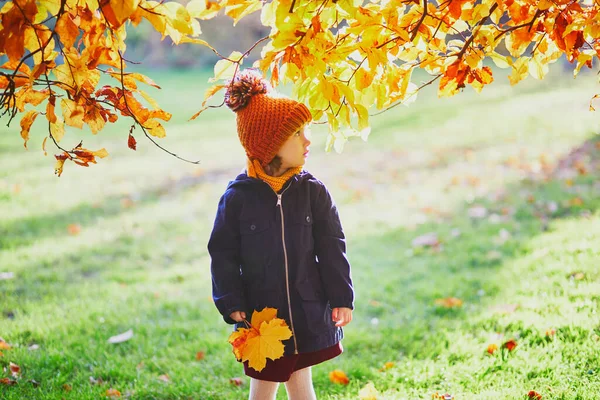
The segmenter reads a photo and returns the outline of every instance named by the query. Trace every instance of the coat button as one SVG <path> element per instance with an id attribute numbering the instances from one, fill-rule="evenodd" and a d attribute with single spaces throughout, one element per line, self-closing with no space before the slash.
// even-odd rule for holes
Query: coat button
<path id="1" fill-rule="evenodd" d="M 307 215 L 306 218 L 306 222 L 310 223 L 311 219 L 310 216 Z"/>
<path id="2" fill-rule="evenodd" d="M 250 227 L 250 228 L 253 232 L 256 228 L 256 225 L 252 224 Z"/>

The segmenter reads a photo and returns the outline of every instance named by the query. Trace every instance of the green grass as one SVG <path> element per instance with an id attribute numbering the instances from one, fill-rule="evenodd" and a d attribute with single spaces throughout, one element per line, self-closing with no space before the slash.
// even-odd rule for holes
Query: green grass
<path id="1" fill-rule="evenodd" d="M 591 73 L 574 80 L 556 73 L 543 82 L 528 80 L 513 88 L 506 84 L 505 71 L 498 71 L 497 81 L 478 95 L 469 90 L 451 99 L 437 99 L 434 90 L 425 91 L 411 108 L 399 107 L 371 120 L 373 128 L 368 144 L 352 139 L 341 154 L 324 154 L 325 130 L 316 126 L 308 169 L 327 184 L 337 202 L 346 232 L 356 291 L 355 319 L 345 330 L 344 355 L 312 369 L 319 399 L 352 399 L 371 380 L 383 399 L 431 399 L 432 393 L 451 393 L 458 399 L 525 399 L 531 389 L 550 399 L 597 399 L 600 394 L 599 252 L 600 228 L 600 188 L 596 178 L 600 163 L 597 114 L 588 112 L 588 100 L 595 94 Z M 218 200 L 228 181 L 244 166 L 244 153 L 236 138 L 234 115 L 225 109 L 208 111 L 195 121 L 186 122 L 199 108 L 207 85 L 205 73 L 151 74 L 163 90 L 148 90 L 174 116 L 160 144 L 183 157 L 202 160 L 199 165 L 186 164 L 160 151 L 136 132 L 138 151 L 127 149 L 128 122 L 123 120 L 94 136 L 88 132 L 68 131 L 63 143 L 68 147 L 83 139 L 85 148 L 107 148 L 111 156 L 86 169 L 68 163 L 60 180 L 53 175 L 53 157 L 40 152 L 45 129 L 39 121 L 34 124 L 28 152 L 23 150 L 17 121 L 0 129 L 0 272 L 14 272 L 13 279 L 0 280 L 0 336 L 13 346 L 0 357 L 0 378 L 7 377 L 10 361 L 23 370 L 16 386 L 0 386 L 1 399 L 98 399 L 112 387 L 131 399 L 238 399 L 247 397 L 249 383 L 226 340 L 231 328 L 223 322 L 212 303 L 207 242 Z M 430 232 L 438 236 L 439 246 L 413 247 L 413 239 Z M 519 344 L 514 352 L 485 353 L 489 344 L 501 345 L 511 338 Z M 344 370 L 351 380 L 347 386 L 332 384 L 327 375 L 334 369 Z M 458 297 L 463 306 L 449 310 L 435 304 L 437 298 Z M 121 344 L 107 344 L 108 337 L 133 329 L 133 339 Z M 241 376 L 244 384 L 236 388 L 228 379 Z M 82 227 L 77 235 L 68 234 L 71 223 Z M 206 353 L 203 361 L 194 359 L 198 351 Z M 380 370 L 385 362 L 395 362 L 392 368 Z M 486 215 L 477 219 L 477 206 Z M 282 387 L 277 398 L 287 398 Z M 166 373 L 171 382 L 158 379 Z M 104 382 L 91 385 L 90 378 Z"/>

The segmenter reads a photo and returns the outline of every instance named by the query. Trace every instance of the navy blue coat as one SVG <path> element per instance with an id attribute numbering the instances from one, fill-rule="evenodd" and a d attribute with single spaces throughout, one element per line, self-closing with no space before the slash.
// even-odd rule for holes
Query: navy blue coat
<path id="1" fill-rule="evenodd" d="M 288 180 L 278 195 L 267 183 L 242 173 L 230 182 L 219 203 L 216 217 L 208 245 L 211 261 L 213 297 L 216 306 L 227 323 L 236 323 L 228 316 L 235 311 L 244 311 L 249 322 L 253 311 L 259 311 L 266 307 L 278 308 L 278 318 L 283 318 L 291 329 L 294 336 L 284 342 L 286 355 L 316 351 L 336 344 L 343 336 L 342 329 L 337 327 L 331 317 L 332 308 L 341 307 L 353 308 L 354 294 L 349 263 L 346 256 L 345 238 L 335 204 L 324 184 L 305 170 Z"/>

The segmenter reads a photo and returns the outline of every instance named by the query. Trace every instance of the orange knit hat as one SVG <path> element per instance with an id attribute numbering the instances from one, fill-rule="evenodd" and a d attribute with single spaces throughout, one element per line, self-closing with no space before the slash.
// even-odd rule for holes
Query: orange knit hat
<path id="1" fill-rule="evenodd" d="M 274 92 L 271 86 L 261 75 L 257 70 L 247 69 L 236 75 L 228 85 L 225 95 L 225 104 L 236 113 L 238 137 L 250 160 L 257 159 L 264 166 L 271 162 L 287 139 L 305 124 L 312 120 L 312 116 L 307 107 L 303 104 Z"/>

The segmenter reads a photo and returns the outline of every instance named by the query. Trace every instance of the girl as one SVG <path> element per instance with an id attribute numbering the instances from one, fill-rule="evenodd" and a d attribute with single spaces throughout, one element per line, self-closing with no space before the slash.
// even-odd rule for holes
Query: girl
<path id="1" fill-rule="evenodd" d="M 238 74 L 228 86 L 224 101 L 236 114 L 238 137 L 247 154 L 247 169 L 230 182 L 219 203 L 213 230 L 208 243 L 215 305 L 227 323 L 243 326 L 242 320 L 251 320 L 252 313 L 269 306 L 278 309 L 277 317 L 284 319 L 292 331 L 292 337 L 284 342 L 284 356 L 274 361 L 269 359 L 264 370 L 257 372 L 244 363 L 245 374 L 251 377 L 250 399 L 265 400 L 274 399 L 280 382 L 285 382 L 289 399 L 316 400 L 311 374 L 311 366 L 342 354 L 342 327 L 352 320 L 354 294 L 349 263 L 346 257 L 345 238 L 335 205 L 324 184 L 302 168 L 308 155 L 310 142 L 305 127 L 312 119 L 309 109 L 303 104 L 274 93 L 259 72 L 249 69 Z"/>

